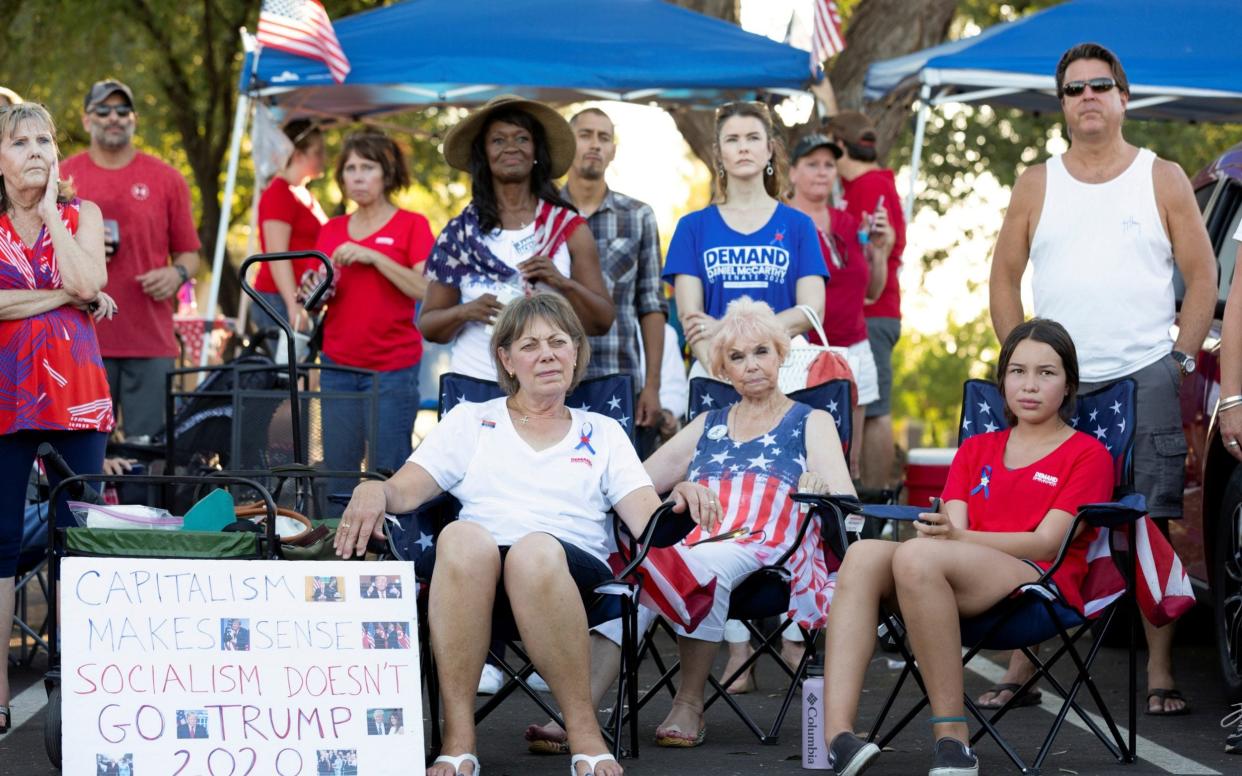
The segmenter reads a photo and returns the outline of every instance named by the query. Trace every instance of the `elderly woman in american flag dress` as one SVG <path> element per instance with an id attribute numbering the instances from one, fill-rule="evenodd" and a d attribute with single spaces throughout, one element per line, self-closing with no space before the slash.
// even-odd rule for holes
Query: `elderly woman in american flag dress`
<path id="1" fill-rule="evenodd" d="M 71 186 L 60 181 L 53 120 L 41 105 L 26 103 L 0 108 L 0 633 L 9 633 L 14 606 L 14 579 L 20 547 L 26 481 L 40 443 L 51 442 L 77 473 L 100 472 L 107 436 L 113 427 L 112 405 L 92 317 L 112 316 L 116 306 L 101 290 L 106 281 L 102 218 L 97 205 L 73 198 Z M 9 728 L 7 669 L 0 669 L 0 734 Z M 69 514 L 62 504 L 57 518 Z"/>
<path id="2" fill-rule="evenodd" d="M 648 604 L 655 604 L 675 621 L 681 662 L 681 682 L 669 714 L 656 730 L 657 745 L 678 747 L 697 746 L 705 740 L 704 692 L 711 664 L 723 636 L 731 592 L 750 574 L 779 557 L 796 537 L 800 512 L 790 497 L 793 492 L 854 493 L 833 417 L 787 398 L 778 387 L 778 371 L 789 349 L 789 336 L 769 306 L 744 297 L 730 303 L 711 348 L 712 373 L 728 380 L 742 397 L 737 404 L 703 413 L 644 463 L 658 489 L 666 489 L 682 479 L 698 483 L 719 494 L 723 518 L 717 532 L 697 528 L 678 546 L 654 552 L 649 562 L 661 569 L 644 590 Z M 805 628 L 820 628 L 825 623 L 830 587 L 818 526 L 812 526 L 788 562 L 793 578 L 790 615 Z M 709 606 L 696 609 L 677 603 L 678 592 L 696 580 L 714 579 L 715 587 Z M 729 541 L 703 541 L 730 532 L 738 535 Z"/>

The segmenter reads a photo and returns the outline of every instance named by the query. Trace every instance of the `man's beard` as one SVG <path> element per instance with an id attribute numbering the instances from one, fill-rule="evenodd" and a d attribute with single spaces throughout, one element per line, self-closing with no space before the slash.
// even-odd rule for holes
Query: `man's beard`
<path id="1" fill-rule="evenodd" d="M 602 164 L 592 162 L 581 165 L 576 170 L 578 177 L 588 180 L 595 181 L 603 179 L 605 170 Z"/>
<path id="2" fill-rule="evenodd" d="M 119 133 L 110 133 L 105 129 L 100 129 L 92 132 L 92 138 L 100 147 L 114 151 L 122 149 L 128 146 L 132 142 L 133 134 L 133 130 L 125 131 L 123 130 Z"/>

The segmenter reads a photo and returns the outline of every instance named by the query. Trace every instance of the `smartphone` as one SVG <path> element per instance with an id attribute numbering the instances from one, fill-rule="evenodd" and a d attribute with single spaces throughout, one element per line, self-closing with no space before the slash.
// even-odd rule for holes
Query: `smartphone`
<path id="1" fill-rule="evenodd" d="M 934 513 L 940 512 L 941 510 L 942 501 L 940 497 L 933 497 L 928 511 Z M 931 525 L 933 524 L 920 518 L 914 521 L 926 525 Z"/>
<path id="2" fill-rule="evenodd" d="M 884 208 L 885 197 L 881 194 L 877 201 L 874 209 L 867 217 L 868 226 L 870 231 L 874 232 L 878 231 L 876 227 L 876 214 Z"/>
<path id="3" fill-rule="evenodd" d="M 105 250 L 105 255 L 110 258 L 116 253 L 119 248 L 120 242 L 120 234 L 119 225 L 117 221 L 113 219 L 103 219 L 104 228 Z"/>

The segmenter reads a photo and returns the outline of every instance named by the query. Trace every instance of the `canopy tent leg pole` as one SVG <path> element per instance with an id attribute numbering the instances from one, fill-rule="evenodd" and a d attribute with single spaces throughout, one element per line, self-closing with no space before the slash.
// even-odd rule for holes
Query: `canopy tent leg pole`
<path id="1" fill-rule="evenodd" d="M 204 328 L 200 367 L 207 366 L 210 355 L 210 346 L 214 325 L 223 265 L 226 252 L 226 241 L 231 218 L 231 213 L 239 162 L 241 141 L 245 131 L 250 108 L 250 98 L 243 92 L 239 92 L 232 131 L 226 181 L 223 194 L 212 265 L 212 276 L 206 310 L 208 321 Z"/>
<path id="2" fill-rule="evenodd" d="M 903 206 L 905 220 L 907 224 L 911 221 L 916 192 L 916 188 L 921 165 L 921 159 L 927 119 L 930 108 L 931 86 L 925 83 L 920 90 L 920 106 L 917 116 L 912 152 L 909 190 Z"/>

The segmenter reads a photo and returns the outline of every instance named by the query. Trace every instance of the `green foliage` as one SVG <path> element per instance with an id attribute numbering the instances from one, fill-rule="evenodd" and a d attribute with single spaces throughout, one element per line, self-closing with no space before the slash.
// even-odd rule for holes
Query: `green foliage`
<path id="1" fill-rule="evenodd" d="M 969 378 L 989 378 L 1000 350 L 988 315 L 984 312 L 972 320 L 959 324 L 951 315 L 946 330 L 938 333 L 904 332 L 894 351 L 893 416 L 898 419 L 923 423 L 923 446 L 954 447 L 957 439 L 957 423 L 960 416 L 962 384 Z"/>
<path id="2" fill-rule="evenodd" d="M 989 173 L 1003 185 L 1011 187 L 1026 166 L 1046 160 L 1050 142 L 1063 148 L 1065 132 L 1061 113 L 1025 113 L 1017 110 L 984 106 L 954 105 L 931 112 L 927 126 L 921 175 L 926 186 L 917 203 L 942 214 L 973 188 L 975 178 Z M 1190 177 L 1226 148 L 1242 139 L 1242 126 L 1197 123 L 1129 120 L 1125 126 L 1125 136 L 1133 144 L 1150 148 L 1163 157 L 1179 163 Z M 1056 5 L 1061 0 L 962 0 L 952 36 L 958 37 Z M 896 168 L 909 163 L 913 137 L 913 120 L 893 147 L 890 165 Z M 1053 70 L 1058 52 L 1049 52 L 1049 73 Z M 924 257 L 925 264 L 934 265 L 940 257 Z"/>

